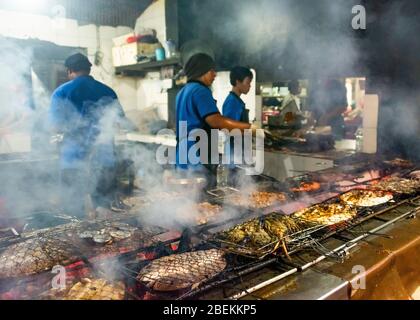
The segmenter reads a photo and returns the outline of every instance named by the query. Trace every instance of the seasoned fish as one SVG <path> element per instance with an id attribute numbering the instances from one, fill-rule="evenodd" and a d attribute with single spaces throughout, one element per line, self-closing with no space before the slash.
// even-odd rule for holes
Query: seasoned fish
<path id="1" fill-rule="evenodd" d="M 302 226 L 297 222 L 291 218 L 277 215 L 270 215 L 261 220 L 259 219 L 254 219 L 236 226 L 230 230 L 223 233 L 223 237 L 227 240 L 234 243 L 242 245 L 258 247 L 264 246 L 282 238 L 287 235 L 301 230 Z"/>
<path id="2" fill-rule="evenodd" d="M 356 206 L 365 207 L 377 206 L 378 205 L 383 204 L 393 199 L 392 193 L 378 190 L 363 190 L 355 189 L 357 190 L 352 190 L 340 196 L 340 199 L 347 204 Z"/>
<path id="3" fill-rule="evenodd" d="M 21 276 L 28 276 L 52 269 L 56 265 L 63 265 L 77 261 L 78 258 L 73 247 L 70 242 L 64 239 L 60 239 L 44 238 L 40 237 L 27 240 L 10 246 L 4 251 L 0 253 L 0 278 L 16 277 Z"/>
<path id="4" fill-rule="evenodd" d="M 412 194 L 418 192 L 420 189 L 420 182 L 419 180 L 399 178 L 400 177 L 391 177 L 393 178 L 388 178 L 372 184 L 370 188 L 378 190 L 382 190 L 386 191 L 393 192 L 400 194 Z"/>
<path id="5" fill-rule="evenodd" d="M 64 298 L 64 300 L 124 300 L 125 290 L 123 283 L 110 284 L 106 280 L 102 279 L 83 279 L 82 281 L 75 284 Z"/>
<path id="6" fill-rule="evenodd" d="M 178 209 L 177 212 L 178 215 L 182 215 L 183 212 L 189 212 L 193 214 L 194 218 L 194 222 L 198 225 L 202 225 L 207 223 L 218 216 L 222 212 L 222 207 L 218 205 L 211 204 L 208 202 L 202 202 L 202 203 L 191 205 L 186 205 Z"/>
<path id="7" fill-rule="evenodd" d="M 284 237 L 285 235 L 296 232 L 302 229 L 300 225 L 293 219 L 289 217 L 269 216 L 268 218 L 264 220 L 264 227 L 268 232 L 270 234 L 280 239 Z"/>
<path id="8" fill-rule="evenodd" d="M 104 279 L 94 279 L 84 278 L 70 287 L 63 289 L 52 289 L 41 295 L 40 298 L 46 300 L 123 300 L 125 296 L 125 285 L 121 282 L 112 283 Z"/>
<path id="9" fill-rule="evenodd" d="M 293 216 L 304 220 L 325 225 L 332 225 L 343 222 L 349 220 L 353 218 L 357 215 L 357 210 L 353 207 L 341 203 L 335 204 L 318 204 L 301 210 L 293 214 Z"/>
<path id="10" fill-rule="evenodd" d="M 198 284 L 219 274 L 226 266 L 226 262 L 223 251 L 215 249 L 198 251 L 172 255 L 155 260 L 140 271 L 137 280 L 144 283 L 148 287 L 157 291 L 173 291 L 187 288 Z"/>
<path id="11" fill-rule="evenodd" d="M 249 195 L 237 194 L 233 195 L 226 198 L 227 203 L 237 206 L 248 207 L 255 209 L 260 209 L 269 207 L 278 203 L 284 202 L 286 200 L 286 196 L 282 193 L 278 192 L 258 192 L 253 192 Z"/>

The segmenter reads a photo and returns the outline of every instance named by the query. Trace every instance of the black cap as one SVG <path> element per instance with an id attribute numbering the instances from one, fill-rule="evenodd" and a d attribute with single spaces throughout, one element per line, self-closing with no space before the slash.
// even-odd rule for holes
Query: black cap
<path id="1" fill-rule="evenodd" d="M 202 53 L 198 53 L 191 57 L 186 64 L 184 68 L 185 73 L 189 81 L 190 80 L 194 80 L 200 77 L 209 71 L 213 69 L 215 69 L 216 65 L 214 60 L 213 59 L 213 58 L 206 54 Z"/>
<path id="2" fill-rule="evenodd" d="M 67 58 L 65 62 L 65 66 L 66 68 L 76 72 L 81 71 L 89 71 L 92 65 L 86 56 L 80 53 L 77 53 Z"/>

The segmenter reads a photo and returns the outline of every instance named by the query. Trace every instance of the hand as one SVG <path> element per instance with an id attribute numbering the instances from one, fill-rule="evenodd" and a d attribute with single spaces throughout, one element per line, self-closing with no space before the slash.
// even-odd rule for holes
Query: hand
<path id="1" fill-rule="evenodd" d="M 265 133 L 266 131 L 262 129 L 260 125 L 256 124 L 252 124 L 251 126 L 252 134 L 253 136 L 265 139 L 266 135 Z"/>

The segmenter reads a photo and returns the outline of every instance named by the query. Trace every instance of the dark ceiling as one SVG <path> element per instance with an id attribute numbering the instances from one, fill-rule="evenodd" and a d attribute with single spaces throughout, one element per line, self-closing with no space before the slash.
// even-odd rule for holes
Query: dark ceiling
<path id="1" fill-rule="evenodd" d="M 116 26 L 128 26 L 134 28 L 135 22 L 139 16 L 154 0 L 39 0 L 38 6 L 34 0 L 29 6 L 28 1 L 18 0 L 2 0 L 0 3 L 0 9 L 12 10 L 30 13 L 47 15 L 52 16 L 59 14 L 61 12 L 58 6 L 62 6 L 65 10 L 65 18 L 78 20 L 82 24 L 89 24 L 91 23 L 99 25 Z"/>

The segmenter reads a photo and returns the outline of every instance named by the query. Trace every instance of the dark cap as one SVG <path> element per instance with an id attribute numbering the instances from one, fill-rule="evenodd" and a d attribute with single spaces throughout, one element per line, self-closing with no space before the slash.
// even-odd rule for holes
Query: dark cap
<path id="1" fill-rule="evenodd" d="M 208 72 L 216 67 L 215 60 L 214 62 L 213 58 L 206 54 L 202 53 L 198 53 L 191 57 L 186 64 L 184 68 L 185 73 L 188 79 L 189 80 L 193 80 L 197 79 Z"/>
<path id="2" fill-rule="evenodd" d="M 89 71 L 92 65 L 86 56 L 80 53 L 77 53 L 67 58 L 65 62 L 65 66 L 66 68 L 76 72 L 81 71 Z"/>

